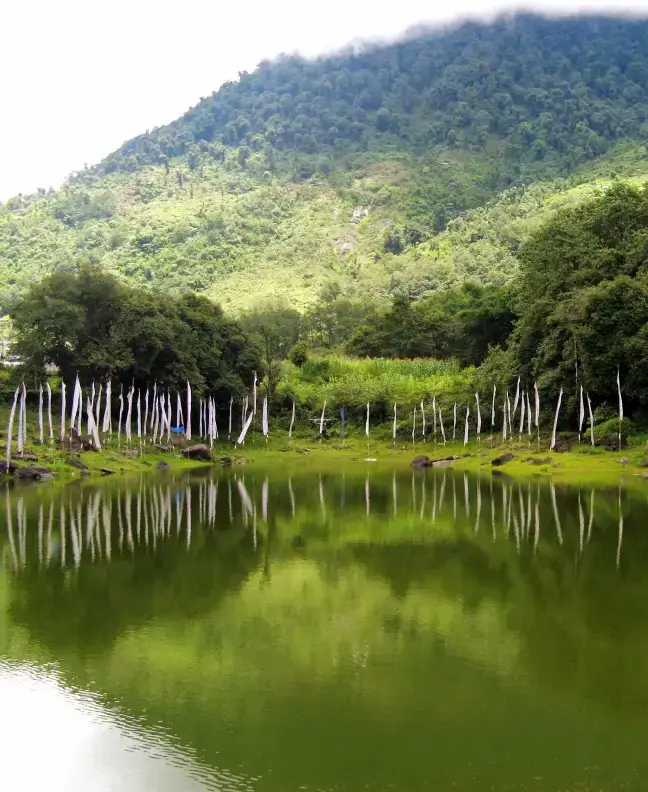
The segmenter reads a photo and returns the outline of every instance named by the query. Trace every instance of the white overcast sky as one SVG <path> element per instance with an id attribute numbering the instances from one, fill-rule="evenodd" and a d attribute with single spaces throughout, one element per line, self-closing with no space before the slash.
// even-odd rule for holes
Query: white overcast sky
<path id="1" fill-rule="evenodd" d="M 0 26 L 0 200 L 41 187 L 58 186 L 70 172 L 100 160 L 124 141 L 152 127 L 168 123 L 242 70 L 252 70 L 259 61 L 288 51 L 313 56 L 338 48 L 353 40 L 394 37 L 418 22 L 446 22 L 468 15 L 477 17 L 521 7 L 519 0 L 455 0 L 448 2 L 413 0 L 327 0 L 321 4 L 300 0 L 247 0 L 243 2 L 194 0 L 22 0 L 3 4 Z M 535 0 L 525 6 L 555 12 L 583 10 L 648 12 L 648 0 Z"/>

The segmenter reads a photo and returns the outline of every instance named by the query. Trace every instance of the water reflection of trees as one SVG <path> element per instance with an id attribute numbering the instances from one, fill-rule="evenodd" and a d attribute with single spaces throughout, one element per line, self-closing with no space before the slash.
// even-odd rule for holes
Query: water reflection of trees
<path id="1" fill-rule="evenodd" d="M 247 551 L 252 541 L 244 525 L 233 522 L 228 529 L 215 531 L 216 518 L 217 482 L 202 482 L 199 487 L 142 483 L 133 490 L 92 489 L 58 493 L 31 503 L 25 493 L 6 497 L 5 524 L 9 565 L 14 573 L 11 617 L 28 628 L 38 641 L 54 650 L 79 646 L 89 653 L 110 644 L 121 633 L 156 618 L 183 620 L 211 610 L 228 591 L 236 588 L 258 561 Z"/>
<path id="2" fill-rule="evenodd" d="M 643 636 L 645 507 L 639 498 L 613 488 L 599 490 L 458 475 L 446 470 L 413 475 L 376 471 L 358 475 L 348 471 L 337 474 L 283 476 L 279 473 L 225 473 L 197 480 L 145 479 L 135 487 L 115 486 L 69 490 L 23 489 L 5 493 L 4 559 L 12 575 L 11 618 L 51 651 L 89 654 L 105 651 L 119 636 L 157 619 L 179 624 L 195 617 L 214 616 L 226 596 L 238 592 L 255 569 L 279 583 L 289 563 L 299 558 L 317 565 L 324 586 L 356 566 L 364 570 L 367 579 L 387 582 L 398 610 L 413 591 L 432 613 L 451 604 L 456 618 L 471 619 L 481 609 L 492 608 L 522 649 L 516 662 L 551 684 L 566 677 L 598 698 L 625 690 L 637 673 L 632 663 L 623 661 L 624 674 L 610 679 L 610 667 L 619 662 L 618 645 L 633 645 L 639 656 L 648 655 Z M 484 646 L 462 639 L 461 652 L 480 663 L 484 658 Z M 412 629 L 403 613 L 388 629 Z M 597 676 L 607 674 L 606 685 L 596 690 Z M 387 628 L 381 619 L 366 634 Z M 647 697 L 640 694 L 627 704 L 632 708 Z"/>

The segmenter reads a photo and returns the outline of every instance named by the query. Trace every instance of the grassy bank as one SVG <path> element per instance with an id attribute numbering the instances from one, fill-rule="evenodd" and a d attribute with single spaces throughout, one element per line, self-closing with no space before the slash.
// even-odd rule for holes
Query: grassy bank
<path id="1" fill-rule="evenodd" d="M 434 460 L 455 456 L 452 466 L 455 470 L 489 474 L 494 471 L 501 475 L 550 477 L 561 480 L 610 482 L 640 476 L 648 471 L 644 464 L 648 457 L 648 437 L 636 435 L 629 439 L 629 447 L 620 452 L 575 442 L 570 451 L 559 453 L 549 451 L 549 436 L 530 441 L 526 438 L 502 442 L 501 436 L 490 437 L 484 434 L 479 442 L 474 439 L 464 446 L 461 431 L 454 442 L 448 432 L 448 442 L 443 444 L 440 434 L 435 438 L 428 433 L 425 438 L 418 435 L 413 443 L 409 431 L 400 430 L 395 443 L 392 438 L 392 424 L 386 423 L 373 426 L 368 439 L 358 422 L 347 425 L 346 437 L 318 438 L 318 428 L 313 421 L 302 420 L 292 438 L 282 426 L 270 424 L 270 437 L 266 440 L 260 433 L 260 417 L 251 430 L 243 447 L 235 448 L 233 441 L 238 431 L 230 441 L 224 436 L 214 444 L 212 452 L 215 463 L 224 457 L 232 457 L 235 465 L 279 466 L 285 470 L 321 469 L 342 464 L 408 467 L 415 455 L 424 454 Z M 87 477 L 98 478 L 105 474 L 101 467 L 120 475 L 139 474 L 164 468 L 179 471 L 204 467 L 210 464 L 185 458 L 181 452 L 190 442 L 176 438 L 173 451 L 161 452 L 148 440 L 126 444 L 123 435 L 120 444 L 115 436 L 105 439 L 102 451 L 76 454 L 47 439 L 43 446 L 37 440 L 36 415 L 28 414 L 28 438 L 24 453 L 37 457 L 37 461 L 62 481 Z M 514 457 L 501 466 L 493 467 L 492 460 L 505 453 L 511 453 Z M 18 465 L 35 464 L 28 460 L 23 461 L 16 453 L 14 440 L 12 458 Z M 8 416 L 5 409 L 0 409 L 0 425 L 6 426 Z M 6 434 L 0 433 L 1 456 L 5 456 Z M 74 464 L 81 461 L 86 471 L 70 465 L 71 459 Z"/>

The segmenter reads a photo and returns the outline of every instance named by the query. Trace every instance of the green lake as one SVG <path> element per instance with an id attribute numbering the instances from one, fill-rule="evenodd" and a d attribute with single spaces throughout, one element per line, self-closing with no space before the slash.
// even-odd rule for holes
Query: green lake
<path id="1" fill-rule="evenodd" d="M 222 790 L 344 792 L 441 790 L 640 790 L 648 785 L 648 489 L 595 488 L 465 475 L 442 469 L 416 473 L 357 463 L 319 473 L 307 467 L 289 476 L 276 465 L 107 480 L 99 484 L 41 485 L 6 488 L 0 510 L 0 777 L 10 792 L 171 792 Z"/>

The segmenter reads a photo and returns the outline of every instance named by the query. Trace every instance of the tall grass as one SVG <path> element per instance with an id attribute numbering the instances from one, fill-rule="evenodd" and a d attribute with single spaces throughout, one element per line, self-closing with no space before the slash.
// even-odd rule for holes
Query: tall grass
<path id="1" fill-rule="evenodd" d="M 455 401 L 465 404 L 473 399 L 475 369 L 460 369 L 456 361 L 441 361 L 426 359 L 403 360 L 379 359 L 355 359 L 339 356 L 327 356 L 310 360 L 300 369 L 289 363 L 284 364 L 283 378 L 278 389 L 278 402 L 285 407 L 294 399 L 301 408 L 311 410 L 321 407 L 324 401 L 332 408 L 346 407 L 353 416 L 354 411 L 360 413 L 370 402 L 373 413 L 383 413 L 383 417 L 390 413 L 395 401 L 402 408 L 412 408 L 423 400 L 428 401 L 434 396 L 442 408 L 447 410 Z"/>

